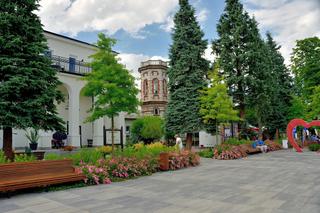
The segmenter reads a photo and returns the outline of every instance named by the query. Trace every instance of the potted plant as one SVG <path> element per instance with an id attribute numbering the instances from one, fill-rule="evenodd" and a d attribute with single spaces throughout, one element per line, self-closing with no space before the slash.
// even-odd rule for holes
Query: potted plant
<path id="1" fill-rule="evenodd" d="M 39 137 L 38 131 L 34 129 L 32 130 L 30 130 L 29 134 L 27 131 L 26 136 L 30 143 L 29 144 L 31 150 L 37 150 L 38 143 Z"/>

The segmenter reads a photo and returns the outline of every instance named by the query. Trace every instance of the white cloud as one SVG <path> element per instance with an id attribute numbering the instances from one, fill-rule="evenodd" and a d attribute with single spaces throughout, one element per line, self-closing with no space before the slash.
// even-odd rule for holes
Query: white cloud
<path id="1" fill-rule="evenodd" d="M 204 58 L 206 59 L 211 63 L 213 63 L 215 58 L 215 57 L 212 53 L 212 44 L 210 44 L 206 47 L 208 48 L 205 50 Z"/>
<path id="2" fill-rule="evenodd" d="M 208 17 L 209 11 L 206 9 L 202 9 L 198 12 L 200 13 L 197 13 L 197 20 L 200 22 L 198 23 L 202 23 L 206 21 Z"/>
<path id="3" fill-rule="evenodd" d="M 57 33 L 66 33 L 70 35 L 75 35 L 80 32 L 85 31 L 105 31 L 110 34 L 113 34 L 119 30 L 124 30 L 135 36 L 141 37 L 139 31 L 148 25 L 156 23 L 163 23 L 167 21 L 167 18 L 177 6 L 179 0 L 156 0 L 158 1 L 140 0 L 136 1 L 130 0 L 123 0 L 119 1 L 109 0 L 41 0 L 40 3 L 41 7 L 39 13 L 42 22 L 47 30 L 53 31 Z"/>
<path id="4" fill-rule="evenodd" d="M 196 17 L 199 23 L 202 24 L 207 20 L 209 14 L 209 10 L 205 9 L 206 8 L 201 8 L 200 5 L 201 0 L 197 0 L 193 2 L 193 6 L 195 7 L 196 11 Z M 174 16 L 176 12 L 177 12 L 179 8 L 177 6 L 168 16 L 165 21 L 164 24 L 161 25 L 160 28 L 167 32 L 171 32 L 174 26 Z"/>
<path id="5" fill-rule="evenodd" d="M 281 51 L 286 60 L 286 64 L 290 64 L 290 54 L 292 53 L 292 49 L 295 45 L 295 41 L 301 39 L 314 36 L 320 36 L 320 4 L 319 0 L 290 0 L 292 1 L 284 0 L 272 0 L 268 1 L 252 0 L 245 0 L 249 12 L 254 15 L 262 28 L 271 31 L 276 41 L 282 46 Z M 252 9 L 252 4 L 255 9 Z"/>

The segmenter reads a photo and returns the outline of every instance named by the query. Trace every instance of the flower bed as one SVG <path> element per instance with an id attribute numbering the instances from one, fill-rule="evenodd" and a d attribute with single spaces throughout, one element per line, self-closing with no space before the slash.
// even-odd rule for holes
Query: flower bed
<path id="1" fill-rule="evenodd" d="M 222 160 L 230 160 L 243 158 L 248 156 L 248 153 L 256 153 L 261 152 L 257 149 L 253 149 L 251 145 L 252 141 L 240 140 L 236 141 L 236 139 L 232 139 L 225 142 L 220 145 L 216 145 L 213 149 L 209 149 L 201 150 L 199 154 L 202 157 L 212 158 Z M 281 145 L 277 143 L 270 140 L 268 140 L 264 142 L 268 147 L 268 151 L 274 151 L 279 150 L 281 149 Z"/>

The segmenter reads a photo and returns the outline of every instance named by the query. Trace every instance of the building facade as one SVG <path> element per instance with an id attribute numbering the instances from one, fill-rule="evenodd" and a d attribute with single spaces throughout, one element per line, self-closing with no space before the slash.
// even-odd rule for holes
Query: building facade
<path id="1" fill-rule="evenodd" d="M 147 60 L 149 61 L 142 62 L 140 67 L 138 71 L 139 71 L 141 80 L 141 100 L 142 104 L 141 109 L 141 115 L 148 115 L 163 116 L 167 105 L 168 100 L 168 96 L 167 81 L 168 83 L 167 71 L 168 67 L 166 62 L 159 60 Z"/>
<path id="2" fill-rule="evenodd" d="M 52 60 L 52 67 L 56 68 L 58 72 L 58 78 L 62 83 L 58 89 L 65 95 L 65 102 L 56 105 L 59 116 L 64 120 L 68 137 L 67 144 L 77 147 L 88 145 L 88 140 L 93 142 L 93 146 L 99 146 L 111 143 L 111 133 L 103 130 L 111 127 L 111 122 L 109 118 L 105 117 L 92 122 L 84 122 L 88 116 L 88 111 L 91 107 L 93 103 L 93 97 L 86 97 L 81 94 L 81 91 L 86 83 L 81 79 L 86 73 L 91 72 L 91 68 L 87 64 L 90 60 L 89 56 L 93 54 L 97 51 L 97 46 L 54 33 L 45 31 L 45 36 L 47 39 L 48 49 L 44 54 Z M 13 132 L 13 147 L 18 148 L 22 148 L 28 145 L 28 141 L 25 135 L 25 130 L 14 129 Z M 51 141 L 53 132 L 48 132 L 40 131 L 40 139 L 38 145 L 41 148 L 51 148 Z M 125 113 L 121 113 L 115 120 L 115 127 L 119 129 L 125 128 Z M 120 143 L 120 134 L 116 133 L 116 143 Z M 2 132 L 0 132 L 0 147 L 2 147 Z"/>

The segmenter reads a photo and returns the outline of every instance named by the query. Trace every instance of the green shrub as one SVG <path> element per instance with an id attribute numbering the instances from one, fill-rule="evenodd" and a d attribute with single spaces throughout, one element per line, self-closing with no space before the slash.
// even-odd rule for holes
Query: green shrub
<path id="1" fill-rule="evenodd" d="M 83 148 L 85 149 L 81 149 L 79 152 L 72 154 L 71 154 L 65 157 L 72 159 L 75 165 L 79 165 L 79 164 L 81 161 L 85 163 L 93 163 L 93 164 L 99 160 L 100 159 L 104 158 L 104 154 L 103 153 L 98 151 L 95 149 L 89 149 Z"/>
<path id="2" fill-rule="evenodd" d="M 200 157 L 207 158 L 212 158 L 213 156 L 213 150 L 211 149 L 204 149 L 198 152 L 198 153 Z"/>
<path id="3" fill-rule="evenodd" d="M 239 140 L 236 138 L 229 138 L 229 139 L 223 142 L 223 144 L 231 145 L 236 146 L 244 144 L 249 144 L 252 142 L 249 140 L 243 139 Z"/>
<path id="4" fill-rule="evenodd" d="M 0 151 L 0 164 L 8 163 L 8 160 L 7 160 L 5 155 L 3 151 L 1 149 Z"/>
<path id="5" fill-rule="evenodd" d="M 142 118 L 139 118 L 133 122 L 131 126 L 131 129 L 130 140 L 132 144 L 139 143 L 141 140 L 142 142 L 142 137 L 141 133 L 144 125 L 144 122 Z"/>
<path id="6" fill-rule="evenodd" d="M 157 116 L 147 116 L 139 118 L 132 123 L 131 130 L 131 134 L 130 139 L 133 144 L 137 143 L 141 141 L 148 143 L 161 139 L 164 135 L 163 122 L 162 118 Z"/>
<path id="7" fill-rule="evenodd" d="M 20 155 L 15 155 L 14 163 L 15 162 L 30 162 L 35 161 L 37 160 L 35 156 L 34 155 L 22 154 Z"/>
<path id="8" fill-rule="evenodd" d="M 47 160 L 60 160 L 68 158 L 71 155 L 61 155 L 54 153 L 49 153 L 45 155 L 44 159 Z"/>
<path id="9" fill-rule="evenodd" d="M 309 150 L 312 151 L 319 151 L 320 149 L 320 144 L 310 144 L 309 146 Z"/>

